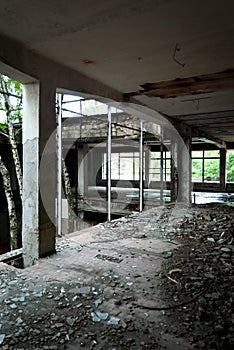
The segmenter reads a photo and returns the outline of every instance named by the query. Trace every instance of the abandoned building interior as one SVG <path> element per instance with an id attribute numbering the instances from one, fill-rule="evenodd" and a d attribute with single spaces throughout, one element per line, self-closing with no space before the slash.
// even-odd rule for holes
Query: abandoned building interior
<path id="1" fill-rule="evenodd" d="M 231 350 L 234 345 L 233 281 L 234 239 L 234 24 L 233 19 L 234 3 L 230 0 L 219 2 L 196 0 L 99 1 L 63 1 L 2 0 L 0 4 L 0 74 L 20 83 L 22 88 L 22 120 L 15 120 L 13 128 L 22 169 L 22 198 L 15 171 L 10 135 L 0 130 L 0 348 L 4 350 L 49 349 L 88 349 L 113 350 L 167 349 L 188 350 L 196 348 L 210 350 L 218 349 Z M 12 248 L 11 218 L 2 162 L 10 174 L 18 221 L 17 244 Z M 20 97 L 9 93 L 11 101 Z M 8 95 L 1 87 L 0 96 Z"/>

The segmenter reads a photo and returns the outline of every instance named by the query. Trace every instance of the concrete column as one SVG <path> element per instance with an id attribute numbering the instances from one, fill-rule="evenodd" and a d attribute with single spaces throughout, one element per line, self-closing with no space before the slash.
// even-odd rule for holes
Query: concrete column
<path id="1" fill-rule="evenodd" d="M 164 203 L 164 199 L 163 195 L 164 189 L 164 161 L 163 163 L 164 146 L 161 140 L 160 149 L 160 205 L 163 205 Z"/>
<path id="2" fill-rule="evenodd" d="M 34 83 L 32 84 L 24 85 L 23 92 L 23 204 L 22 227 L 22 238 L 24 266 L 30 266 L 36 263 L 39 257 L 55 252 L 55 227 L 52 221 L 54 222 L 56 189 L 56 135 L 55 131 L 56 127 L 55 108 L 55 89 L 52 88 L 45 84 Z M 54 131 L 54 141 L 50 139 L 51 146 L 46 159 L 46 174 L 39 175 L 39 165 L 43 150 L 48 140 Z M 48 199 L 46 208 L 45 209 L 39 193 L 40 184 L 48 186 Z"/>
<path id="3" fill-rule="evenodd" d="M 110 221 L 111 221 L 111 179 L 112 181 L 111 174 L 111 167 L 112 147 L 112 121 L 111 108 L 112 107 L 108 106 L 108 126 L 107 145 L 107 220 Z"/>
<path id="4" fill-rule="evenodd" d="M 86 181 L 85 169 L 84 164 L 85 166 L 85 161 L 84 159 L 85 155 L 84 153 L 85 151 L 83 146 L 78 145 L 77 150 L 78 168 L 78 180 L 77 178 L 78 186 L 78 195 L 83 197 L 85 193 L 85 179 Z"/>
<path id="5" fill-rule="evenodd" d="M 23 92 L 23 200 L 22 223 L 22 240 L 24 264 L 25 267 L 35 264 L 39 257 L 39 92 L 40 88 L 38 83 L 33 83 L 35 84 L 24 85 Z"/>
<path id="6" fill-rule="evenodd" d="M 191 201 L 191 191 L 192 187 L 191 182 L 191 140 L 192 140 L 191 133 L 191 128 L 187 128 L 179 131 L 180 136 L 177 140 L 178 146 L 178 150 L 177 154 L 178 156 L 177 160 L 178 172 L 178 195 L 177 199 L 179 202 L 190 203 Z"/>
<path id="7" fill-rule="evenodd" d="M 178 166 L 177 162 L 178 158 L 178 154 L 177 150 L 178 146 L 176 142 L 172 142 L 171 147 L 171 202 L 176 202 L 178 194 Z"/>
<path id="8" fill-rule="evenodd" d="M 143 122 L 144 121 L 140 120 L 140 130 L 139 149 L 139 211 L 142 212 L 144 207 L 144 170 L 145 172 L 144 165 L 144 161 L 143 163 L 144 157 L 144 147 L 143 128 Z"/>
<path id="9" fill-rule="evenodd" d="M 145 187 L 147 190 L 150 186 L 150 173 L 149 175 L 150 169 L 149 170 L 150 166 L 150 152 L 148 148 L 146 148 L 145 155 L 145 179 L 144 184 L 145 182 Z"/>
<path id="10" fill-rule="evenodd" d="M 220 189 L 221 191 L 225 191 L 226 189 L 226 150 L 225 148 L 221 148 L 220 151 Z"/>

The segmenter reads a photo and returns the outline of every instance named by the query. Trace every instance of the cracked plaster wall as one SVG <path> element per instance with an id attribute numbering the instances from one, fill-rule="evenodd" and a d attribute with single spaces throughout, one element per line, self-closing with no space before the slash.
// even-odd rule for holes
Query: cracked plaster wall
<path id="1" fill-rule="evenodd" d="M 39 84 L 36 83 L 24 86 L 23 115 L 24 115 L 23 134 L 23 195 L 22 236 L 24 263 L 25 266 L 29 266 L 35 263 L 38 259 L 39 243 L 39 220 L 38 216 L 39 206 L 38 198 L 39 188 L 39 165 L 38 167 L 39 157 L 38 149 L 39 141 L 39 125 L 38 121 L 39 117 Z"/>

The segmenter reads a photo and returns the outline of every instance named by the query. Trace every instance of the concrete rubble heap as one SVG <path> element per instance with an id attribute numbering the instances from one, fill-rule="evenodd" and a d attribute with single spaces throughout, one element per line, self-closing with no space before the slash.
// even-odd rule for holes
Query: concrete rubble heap
<path id="1" fill-rule="evenodd" d="M 98 225 L 93 228 L 69 235 L 58 242 L 56 255 L 40 260 L 38 265 L 22 270 L 4 264 L 0 264 L 0 346 L 2 350 L 25 349 L 101 349 L 105 350 L 130 349 L 174 349 L 181 350 L 197 348 L 202 349 L 234 349 L 233 278 L 234 228 L 233 207 L 217 204 L 186 207 L 169 205 Z"/>

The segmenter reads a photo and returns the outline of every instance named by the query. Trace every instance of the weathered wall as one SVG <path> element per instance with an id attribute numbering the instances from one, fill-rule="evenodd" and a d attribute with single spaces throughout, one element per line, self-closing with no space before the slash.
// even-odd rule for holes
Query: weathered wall
<path id="1" fill-rule="evenodd" d="M 83 117 L 74 117 L 69 120 L 67 119 L 63 124 L 63 128 L 62 135 L 63 139 L 83 139 L 83 140 L 91 138 L 107 138 L 107 115 L 100 115 L 88 116 L 84 115 Z M 135 138 L 139 137 L 140 132 L 139 125 L 139 118 L 133 115 L 129 115 L 125 113 L 112 113 L 112 137 L 124 137 L 126 136 Z M 144 124 L 144 128 L 146 132 L 150 133 L 155 136 L 160 135 L 160 128 L 157 124 L 150 122 L 145 121 Z"/>

